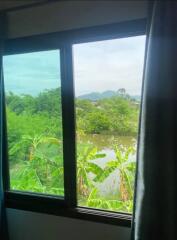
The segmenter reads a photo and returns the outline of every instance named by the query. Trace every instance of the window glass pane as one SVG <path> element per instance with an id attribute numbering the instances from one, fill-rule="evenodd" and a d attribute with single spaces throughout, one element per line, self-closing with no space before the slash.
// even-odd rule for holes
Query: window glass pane
<path id="1" fill-rule="evenodd" d="M 137 138 L 141 93 L 143 66 L 145 42 L 145 36 L 139 36 L 126 38 L 76 44 L 73 47 L 74 64 L 76 120 L 77 132 L 77 191 L 78 205 L 86 207 L 101 209 L 112 211 L 128 212 L 132 213 L 133 201 L 136 153 Z"/>
<path id="2" fill-rule="evenodd" d="M 8 146 L 8 153 L 10 173 L 10 188 L 13 190 L 27 191 L 32 192 L 52 194 L 64 196 L 63 161 L 62 138 L 62 125 L 61 98 L 60 61 L 60 54 L 59 50 L 47 51 L 23 54 L 5 56 L 3 60 L 4 70 L 5 93 L 7 122 Z"/>

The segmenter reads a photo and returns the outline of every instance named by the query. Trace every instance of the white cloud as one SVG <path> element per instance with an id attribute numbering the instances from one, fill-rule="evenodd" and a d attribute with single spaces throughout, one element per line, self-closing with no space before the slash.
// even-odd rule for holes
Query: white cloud
<path id="1" fill-rule="evenodd" d="M 120 88 L 125 88 L 129 94 L 140 94 L 142 81 L 143 63 L 144 58 L 145 38 L 144 36 L 140 36 L 136 37 L 132 37 L 121 39 L 117 39 L 104 41 L 94 42 L 90 43 L 78 44 L 74 46 L 74 70 L 75 86 L 76 96 L 87 93 L 92 92 L 100 92 L 108 90 L 117 90 Z"/>

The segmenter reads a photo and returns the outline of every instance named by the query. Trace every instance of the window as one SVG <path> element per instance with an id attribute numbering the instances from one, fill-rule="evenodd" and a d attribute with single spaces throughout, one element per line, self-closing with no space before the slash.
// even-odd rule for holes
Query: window
<path id="1" fill-rule="evenodd" d="M 141 94 L 143 63 L 145 40 L 144 36 L 125 38 L 77 44 L 73 46 L 74 66 L 75 88 L 76 123 L 77 127 L 77 189 L 78 205 L 87 207 L 120 212 L 132 212 L 136 155 L 137 135 L 138 131 Z"/>
<path id="2" fill-rule="evenodd" d="M 63 196 L 64 192 L 63 166 L 62 133 L 61 93 L 60 64 L 60 53 L 57 49 L 52 51 L 48 51 L 20 54 L 5 56 L 3 60 L 4 66 L 5 97 L 6 103 L 7 126 L 8 146 L 8 153 L 10 172 L 10 189 L 30 192 L 34 192 L 58 195 Z"/>
<path id="3" fill-rule="evenodd" d="M 114 224 L 130 226 L 133 203 L 133 196 L 137 142 L 137 134 L 138 130 L 142 79 L 146 20 L 129 22 L 59 33 L 8 40 L 5 45 L 5 54 L 3 58 L 5 107 L 5 112 L 3 120 L 4 125 L 3 129 L 4 135 L 3 141 L 5 174 L 4 179 L 6 192 L 5 197 L 6 206 L 35 211 Z"/>

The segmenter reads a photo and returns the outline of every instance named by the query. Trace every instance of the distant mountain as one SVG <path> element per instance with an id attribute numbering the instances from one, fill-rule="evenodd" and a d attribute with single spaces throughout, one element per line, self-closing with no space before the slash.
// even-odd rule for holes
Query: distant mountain
<path id="1" fill-rule="evenodd" d="M 116 96 L 122 96 L 122 94 L 121 94 L 117 91 L 108 90 L 101 93 L 99 92 L 91 92 L 91 93 L 78 96 L 79 99 L 84 99 L 88 100 L 95 101 L 107 98 L 110 98 Z M 133 96 L 129 96 L 130 98 L 135 100 L 136 101 L 140 101 L 141 97 L 139 95 L 135 95 Z M 128 96 L 126 93 L 125 96 Z"/>
<path id="2" fill-rule="evenodd" d="M 94 101 L 106 98 L 110 98 L 114 96 L 117 96 L 117 93 L 113 91 L 109 90 L 107 91 L 106 91 L 102 93 L 97 92 L 93 92 L 91 93 L 78 96 L 79 99 L 87 99 L 93 101 Z"/>

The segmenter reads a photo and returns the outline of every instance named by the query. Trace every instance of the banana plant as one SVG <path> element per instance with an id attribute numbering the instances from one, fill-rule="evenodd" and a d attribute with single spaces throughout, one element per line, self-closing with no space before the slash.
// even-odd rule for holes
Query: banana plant
<path id="1" fill-rule="evenodd" d="M 128 200 L 130 201 L 123 202 L 119 200 L 112 199 L 108 199 L 104 198 L 99 195 L 99 192 L 97 188 L 93 188 L 88 197 L 88 198 L 86 202 L 86 206 L 89 207 L 98 209 L 102 209 L 110 211 L 121 212 L 132 212 L 133 205 L 132 201 Z"/>
<path id="2" fill-rule="evenodd" d="M 61 145 L 61 141 L 58 139 L 53 137 L 40 135 L 36 135 L 33 137 L 29 135 L 23 135 L 21 141 L 12 147 L 9 152 L 10 154 L 14 154 L 20 150 L 22 146 L 27 150 L 25 154 L 25 158 L 20 159 L 21 164 L 20 165 L 20 170 L 12 172 L 12 181 L 14 186 L 21 184 L 17 189 L 26 188 L 27 190 L 32 189 L 36 191 L 51 193 L 55 193 L 54 194 L 63 192 L 63 171 L 62 156 L 59 149 Z M 17 181 L 17 179 L 23 179 L 23 181 Z M 19 176 L 18 172 L 22 175 Z M 26 159 L 28 161 L 23 161 Z"/>
<path id="3" fill-rule="evenodd" d="M 119 182 L 119 186 L 120 200 L 125 202 L 133 199 L 133 181 L 135 173 L 135 161 L 134 159 L 130 159 L 130 155 L 132 155 L 135 151 L 136 150 L 132 147 L 121 149 L 116 146 L 114 146 L 115 155 L 115 159 L 109 161 L 106 165 L 102 174 L 97 176 L 94 181 L 103 181 L 113 172 L 117 170 L 118 170 L 118 176 L 120 180 Z"/>
<path id="4" fill-rule="evenodd" d="M 33 160 L 35 152 L 36 151 L 39 144 L 53 144 L 58 145 L 60 144 L 60 140 L 54 137 L 45 136 L 41 135 L 29 136 L 31 135 L 23 135 L 21 139 L 22 140 L 15 144 L 14 144 L 12 148 L 9 150 L 9 154 L 12 155 L 16 153 L 17 151 L 21 150 L 22 145 L 23 146 L 26 146 L 28 148 L 29 152 L 29 156 L 28 160 L 30 161 Z"/>
<path id="5" fill-rule="evenodd" d="M 102 153 L 98 153 L 98 149 L 95 147 L 84 145 L 80 144 L 82 145 L 79 145 L 77 157 L 77 178 L 78 194 L 84 197 L 88 196 L 90 189 L 93 185 L 94 179 L 98 176 L 96 175 L 100 175 L 103 173 L 103 169 L 97 164 L 94 161 L 94 160 L 102 158 L 104 158 L 106 155 Z M 93 174 L 94 177 L 92 179 L 89 175 L 90 173 Z"/>

